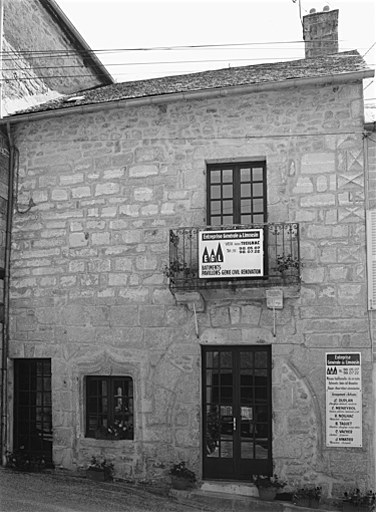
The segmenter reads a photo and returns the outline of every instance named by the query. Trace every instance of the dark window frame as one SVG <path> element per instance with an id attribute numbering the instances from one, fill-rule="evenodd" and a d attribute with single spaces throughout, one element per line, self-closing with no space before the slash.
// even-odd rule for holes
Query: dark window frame
<path id="1" fill-rule="evenodd" d="M 207 225 L 212 226 L 231 225 L 242 224 L 246 225 L 257 224 L 262 224 L 267 222 L 267 203 L 266 160 L 207 164 Z M 250 169 L 250 180 L 242 180 L 242 170 Z M 262 168 L 262 178 L 258 179 L 254 178 L 254 171 Z M 248 186 L 250 190 L 250 195 L 241 194 L 242 185 Z M 241 203 L 249 200 L 250 210 L 247 214 L 244 209 Z M 228 213 L 224 212 L 224 208 L 225 202 L 232 205 L 232 212 Z M 262 195 L 254 193 L 256 186 L 261 184 L 262 188 Z M 257 210 L 255 201 L 262 199 L 262 210 Z M 221 211 L 213 213 L 214 200 L 220 207 Z M 250 217 L 250 221 L 242 222 L 242 215 Z M 213 191 L 217 188 L 219 197 L 213 197 Z M 213 180 L 214 174 L 221 177 L 219 180 Z M 232 184 L 232 196 L 226 197 L 229 193 Z M 232 171 L 232 180 L 229 180 L 229 171 Z M 221 222 L 212 222 L 216 219 L 220 219 Z"/>
<path id="2" fill-rule="evenodd" d="M 92 438 L 120 440 L 134 440 L 134 389 L 133 378 L 130 376 L 119 375 L 113 376 L 95 375 L 85 377 L 85 384 L 86 388 L 85 395 L 86 416 L 85 437 Z M 117 394 L 120 387 L 121 393 Z"/>

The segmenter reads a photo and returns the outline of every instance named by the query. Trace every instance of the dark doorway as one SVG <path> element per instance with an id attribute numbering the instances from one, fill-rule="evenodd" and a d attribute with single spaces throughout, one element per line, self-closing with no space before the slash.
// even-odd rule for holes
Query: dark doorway
<path id="1" fill-rule="evenodd" d="M 43 458 L 47 466 L 52 464 L 52 411 L 51 388 L 51 359 L 14 359 L 14 433 L 13 452 L 22 452 L 36 458 Z"/>
<path id="2" fill-rule="evenodd" d="M 252 474 L 272 474 L 271 367 L 271 346 L 212 346 L 202 348 L 203 394 L 203 428 L 204 458 L 203 477 L 209 479 L 222 479 L 249 480 Z"/>

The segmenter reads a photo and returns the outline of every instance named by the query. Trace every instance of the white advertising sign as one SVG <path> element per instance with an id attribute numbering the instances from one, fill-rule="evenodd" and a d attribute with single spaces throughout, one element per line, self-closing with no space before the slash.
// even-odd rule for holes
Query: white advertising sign
<path id="1" fill-rule="evenodd" d="M 199 277 L 207 279 L 210 278 L 239 278 L 262 277 L 264 273 L 263 234 L 263 229 L 247 229 L 243 230 L 199 231 Z"/>
<path id="2" fill-rule="evenodd" d="M 326 443 L 327 447 L 362 447 L 362 393 L 361 370 L 361 354 L 356 352 L 326 353 Z"/>

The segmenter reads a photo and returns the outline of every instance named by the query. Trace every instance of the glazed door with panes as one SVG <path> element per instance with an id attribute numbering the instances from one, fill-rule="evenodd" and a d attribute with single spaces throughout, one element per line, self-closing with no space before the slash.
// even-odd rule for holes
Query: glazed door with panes
<path id="1" fill-rule="evenodd" d="M 47 466 L 52 464 L 52 440 L 53 436 L 52 427 L 51 369 L 51 359 L 14 359 L 14 425 L 13 452 L 22 452 L 29 457 L 36 459 L 44 459 Z"/>
<path id="2" fill-rule="evenodd" d="M 203 416 L 203 441 L 204 451 L 203 476 L 207 479 L 222 479 L 249 480 L 251 474 L 272 474 L 272 468 L 271 363 L 271 346 L 213 346 L 202 348 Z"/>

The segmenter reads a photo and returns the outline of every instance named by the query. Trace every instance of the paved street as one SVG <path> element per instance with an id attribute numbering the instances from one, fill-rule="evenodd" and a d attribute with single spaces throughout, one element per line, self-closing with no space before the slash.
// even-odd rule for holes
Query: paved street
<path id="1" fill-rule="evenodd" d="M 189 507 L 178 503 L 166 497 L 155 495 L 139 487 L 118 483 L 99 483 L 76 477 L 58 475 L 47 473 L 30 473 L 14 472 L 0 467 L 0 512 L 120 512 L 124 511 L 131 512 L 201 512 L 202 508 Z"/>

